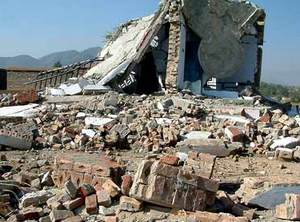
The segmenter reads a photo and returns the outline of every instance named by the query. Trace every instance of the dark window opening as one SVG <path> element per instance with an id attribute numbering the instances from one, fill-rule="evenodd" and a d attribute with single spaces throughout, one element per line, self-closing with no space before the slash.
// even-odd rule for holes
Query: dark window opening
<path id="1" fill-rule="evenodd" d="M 0 69 L 0 90 L 7 90 L 7 71 L 3 69 Z"/>

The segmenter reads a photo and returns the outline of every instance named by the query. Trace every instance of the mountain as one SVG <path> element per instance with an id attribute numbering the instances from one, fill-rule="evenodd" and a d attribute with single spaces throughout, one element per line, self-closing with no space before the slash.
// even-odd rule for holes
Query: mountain
<path id="1" fill-rule="evenodd" d="M 13 57 L 0 57 L 0 67 L 6 68 L 11 67 L 23 67 L 32 68 L 49 67 L 53 67 L 54 63 L 60 62 L 63 66 L 89 59 L 94 58 L 95 58 L 101 49 L 102 48 L 96 47 L 92 48 L 90 48 L 80 52 L 75 50 L 64 51 L 60 52 L 52 53 L 48 55 L 44 56 L 40 58 L 35 58 L 28 55 L 21 55 Z"/>

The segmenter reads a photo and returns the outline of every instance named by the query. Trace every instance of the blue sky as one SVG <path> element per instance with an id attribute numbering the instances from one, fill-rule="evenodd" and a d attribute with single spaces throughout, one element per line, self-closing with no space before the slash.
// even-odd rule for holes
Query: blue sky
<path id="1" fill-rule="evenodd" d="M 0 9 L 0 56 L 14 56 L 22 54 L 27 54 L 37 57 L 53 52 L 71 49 L 82 50 L 90 47 L 101 46 L 106 32 L 110 31 L 120 23 L 130 19 L 150 14 L 157 9 L 159 0 L 1 0 Z M 284 83 L 300 85 L 300 0 L 252 0 L 267 10 L 267 18 L 264 55 L 263 78 L 268 81 L 279 83 Z"/>

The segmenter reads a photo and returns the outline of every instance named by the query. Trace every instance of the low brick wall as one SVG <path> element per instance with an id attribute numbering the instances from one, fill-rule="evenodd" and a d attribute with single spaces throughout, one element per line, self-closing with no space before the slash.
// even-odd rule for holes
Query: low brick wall
<path id="1" fill-rule="evenodd" d="M 116 162 L 113 161 L 103 155 L 89 154 L 80 153 L 76 154 L 69 154 L 57 156 L 55 160 L 55 168 L 53 174 L 53 178 L 54 182 L 57 187 L 63 187 L 66 181 L 71 180 L 75 185 L 79 186 L 83 184 L 90 184 L 94 186 L 98 184 L 102 185 L 108 178 L 112 179 L 116 184 L 121 184 L 121 177 L 124 173 L 124 168 Z"/>
<path id="2" fill-rule="evenodd" d="M 33 89 L 33 86 L 26 86 L 25 83 L 35 79 L 34 78 L 37 76 L 38 73 L 30 72 L 8 72 L 7 77 L 7 90 L 10 90 L 15 91 Z"/>

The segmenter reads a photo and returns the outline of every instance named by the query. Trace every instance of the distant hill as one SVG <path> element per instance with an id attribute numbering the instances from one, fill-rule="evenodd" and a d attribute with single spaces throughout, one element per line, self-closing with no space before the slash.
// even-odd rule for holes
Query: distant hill
<path id="1" fill-rule="evenodd" d="M 60 52 L 52 53 L 48 55 L 44 56 L 40 58 L 35 58 L 31 56 L 27 55 L 21 55 L 13 57 L 0 57 L 0 67 L 6 68 L 11 67 L 25 67 L 32 68 L 49 67 L 53 67 L 53 66 L 56 62 L 60 62 L 63 66 L 89 59 L 96 57 L 99 52 L 102 49 L 98 47 L 93 47 L 95 48 L 90 48 L 80 52 L 75 50 L 64 51 Z"/>

